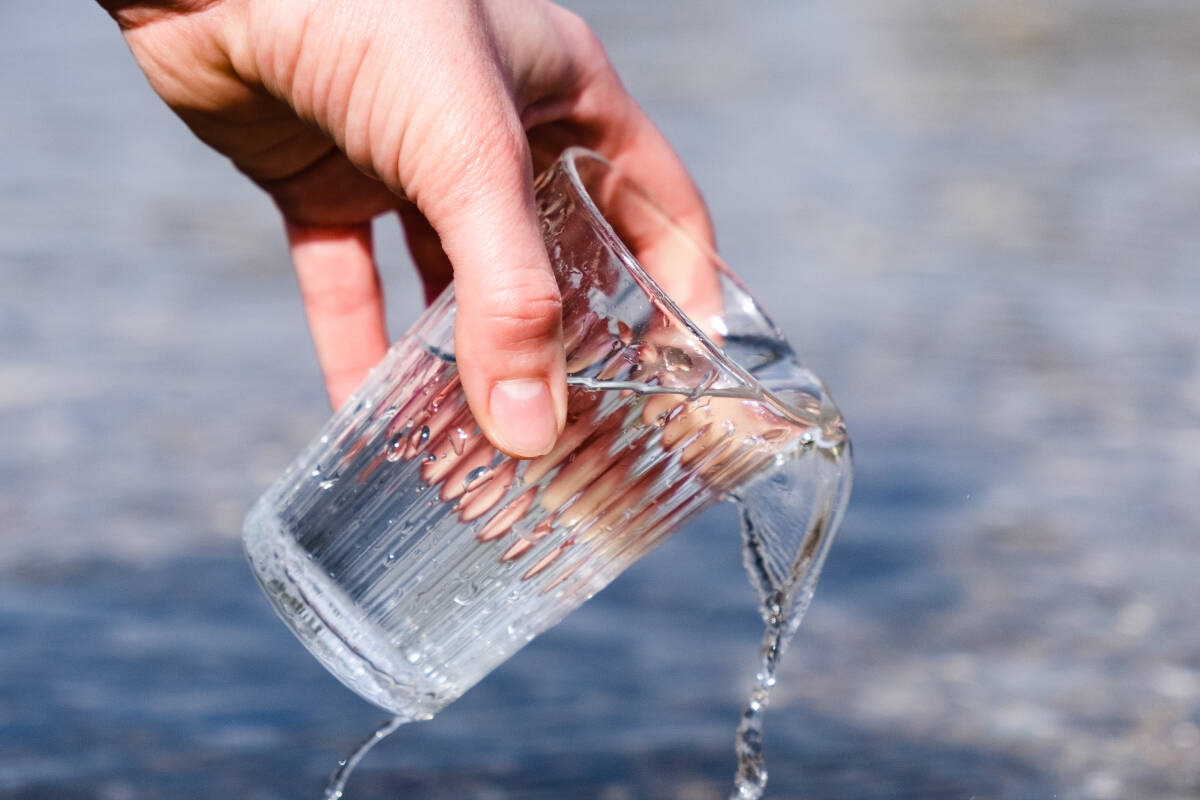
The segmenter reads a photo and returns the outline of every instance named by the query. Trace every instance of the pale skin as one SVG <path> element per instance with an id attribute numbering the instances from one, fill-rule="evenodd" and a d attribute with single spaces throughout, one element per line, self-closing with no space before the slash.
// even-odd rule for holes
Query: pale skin
<path id="1" fill-rule="evenodd" d="M 668 143 L 624 89 L 595 36 L 578 16 L 540 0 L 99 0 L 121 26 L 130 48 L 154 89 L 195 133 L 269 193 L 282 213 L 305 310 L 332 406 L 340 406 L 389 346 L 371 235 L 372 219 L 395 213 L 403 226 L 429 299 L 454 278 L 458 308 L 455 338 L 463 390 L 481 431 L 500 450 L 522 459 L 548 454 L 564 426 L 567 400 L 559 293 L 538 231 L 531 188 L 534 174 L 568 144 L 590 146 L 651 187 L 666 210 L 699 238 L 711 242 L 711 224 L 697 188 Z"/>

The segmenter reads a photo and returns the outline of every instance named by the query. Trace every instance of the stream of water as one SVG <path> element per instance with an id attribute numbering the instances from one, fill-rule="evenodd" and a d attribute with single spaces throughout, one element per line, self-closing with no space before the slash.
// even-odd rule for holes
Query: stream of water
<path id="1" fill-rule="evenodd" d="M 821 568 L 849 492 L 849 449 L 832 452 L 818 451 L 835 466 L 834 480 L 817 490 L 818 504 L 807 527 L 798 528 L 800 521 L 790 511 L 799 493 L 812 487 L 808 468 L 803 458 L 790 457 L 735 501 L 739 508 L 742 526 L 744 565 L 759 597 L 759 609 L 765 625 L 754 683 L 735 736 L 735 750 L 738 764 L 730 800 L 755 800 L 762 796 L 768 777 L 763 749 L 763 720 L 776 679 L 776 670 L 812 599 Z"/>

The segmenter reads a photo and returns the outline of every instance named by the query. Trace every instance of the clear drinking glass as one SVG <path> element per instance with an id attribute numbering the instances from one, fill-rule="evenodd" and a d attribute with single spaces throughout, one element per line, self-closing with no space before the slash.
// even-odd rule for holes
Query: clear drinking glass
<path id="1" fill-rule="evenodd" d="M 804 450 L 839 451 L 847 442 L 841 417 L 818 379 L 798 364 L 782 335 L 710 249 L 691 237 L 612 164 L 587 150 L 570 149 L 537 182 L 536 193 L 544 240 L 562 292 L 569 390 L 567 426 L 551 454 L 532 460 L 513 460 L 494 449 L 478 430 L 461 390 L 453 352 L 454 294 L 451 286 L 388 353 L 356 393 L 257 503 L 245 522 L 245 547 L 254 573 L 281 617 L 319 661 L 358 695 L 405 719 L 427 718 L 449 703 L 540 633 L 559 621 L 693 516 L 731 491 L 759 480 L 780 459 Z"/>

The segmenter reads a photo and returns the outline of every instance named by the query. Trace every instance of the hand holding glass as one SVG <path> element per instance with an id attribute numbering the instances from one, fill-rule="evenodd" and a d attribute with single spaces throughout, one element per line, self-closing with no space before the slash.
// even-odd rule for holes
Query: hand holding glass
<path id="1" fill-rule="evenodd" d="M 569 392 L 567 426 L 551 453 L 525 462 L 504 456 L 480 434 L 461 391 L 453 352 L 454 286 L 437 300 L 251 511 L 245 526 L 246 551 L 255 574 L 280 615 L 315 657 L 358 695 L 407 720 L 427 718 L 451 702 L 538 634 L 552 626 L 700 511 L 731 492 L 754 484 L 781 458 L 811 450 L 839 453 L 846 443 L 843 421 L 820 382 L 797 362 L 782 335 L 715 255 L 674 223 L 620 171 L 596 154 L 573 148 L 539 179 L 536 192 L 543 235 L 562 294 Z M 822 481 L 842 480 L 837 459 L 826 459 Z M 834 518 L 838 508 L 805 511 Z"/>

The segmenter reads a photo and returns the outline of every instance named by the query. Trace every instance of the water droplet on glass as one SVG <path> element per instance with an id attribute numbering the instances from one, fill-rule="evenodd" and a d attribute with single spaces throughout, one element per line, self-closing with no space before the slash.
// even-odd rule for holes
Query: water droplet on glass
<path id="1" fill-rule="evenodd" d="M 430 453 L 425 456 L 423 460 L 425 463 L 429 463 L 433 462 L 437 460 L 437 455 Z"/>
<path id="2" fill-rule="evenodd" d="M 330 489 L 338 482 L 338 478 L 331 478 L 320 482 L 318 485 L 321 490 L 326 490 Z"/>
<path id="3" fill-rule="evenodd" d="M 385 458 L 390 462 L 394 462 L 402 458 L 404 449 L 404 433 L 402 432 L 394 435 L 389 441 L 385 453 Z"/>
<path id="4" fill-rule="evenodd" d="M 491 466 L 482 466 L 471 470 L 463 480 L 463 488 L 468 491 L 472 490 L 482 484 L 486 480 L 490 480 Z"/>
<path id="5" fill-rule="evenodd" d="M 321 474 L 321 469 L 320 465 L 316 465 L 313 469 L 310 474 L 313 478 L 319 477 Z"/>
<path id="6" fill-rule="evenodd" d="M 428 426 L 424 425 L 421 428 L 413 433 L 412 438 L 410 442 L 413 447 L 420 450 L 428 441 L 430 436 L 430 430 Z"/>
<path id="7" fill-rule="evenodd" d="M 451 446 L 457 455 L 462 455 L 466 443 L 469 438 L 469 434 L 460 427 L 456 427 L 454 431 L 450 434 L 449 438 Z"/>

